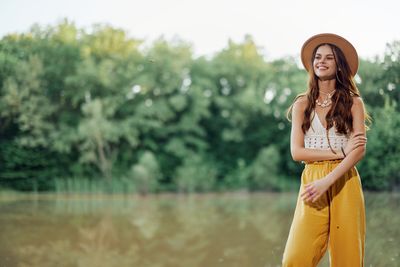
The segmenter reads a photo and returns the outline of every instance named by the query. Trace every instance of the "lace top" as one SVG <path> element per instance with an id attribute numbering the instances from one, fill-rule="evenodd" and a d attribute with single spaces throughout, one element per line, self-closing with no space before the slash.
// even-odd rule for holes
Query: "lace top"
<path id="1" fill-rule="evenodd" d="M 310 115 L 313 117 L 311 122 L 311 126 L 306 133 L 304 137 L 304 147 L 307 148 L 315 149 L 330 150 L 328 142 L 326 130 L 322 124 L 318 116 L 315 111 Z M 333 149 L 337 150 L 341 148 L 341 147 L 345 147 L 348 141 L 349 137 L 343 134 L 336 133 L 336 128 L 332 126 L 329 130 L 328 134 L 330 143 Z"/>

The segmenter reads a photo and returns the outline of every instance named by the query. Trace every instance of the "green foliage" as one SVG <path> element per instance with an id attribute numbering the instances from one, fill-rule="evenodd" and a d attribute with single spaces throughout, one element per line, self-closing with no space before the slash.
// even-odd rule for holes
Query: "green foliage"
<path id="1" fill-rule="evenodd" d="M 223 189 L 234 190 L 242 189 L 246 189 L 246 191 L 249 187 L 249 173 L 252 169 L 248 166 L 243 158 L 238 158 L 236 166 L 233 167 L 234 171 L 232 171 L 225 176 L 223 181 Z"/>
<path id="2" fill-rule="evenodd" d="M 397 104 L 394 100 L 390 100 L 387 95 L 384 107 L 373 111 L 373 125 L 371 129 L 367 134 L 368 138 L 367 151 L 367 155 L 361 162 L 359 167 L 361 170 L 363 185 L 367 188 L 376 190 L 400 188 L 400 165 L 398 164 L 400 161 L 400 117 L 397 108 Z"/>
<path id="3" fill-rule="evenodd" d="M 135 188 L 141 193 L 144 194 L 151 192 L 156 192 L 159 186 L 159 181 L 161 178 L 161 174 L 157 160 L 152 152 L 146 151 L 140 156 L 138 163 L 132 166 L 131 171 L 131 175 L 134 181 Z"/>
<path id="4" fill-rule="evenodd" d="M 7 187 L 24 191 L 39 191 L 53 189 L 52 185 L 51 178 L 60 175 L 62 171 L 62 166 L 57 166 L 60 162 L 55 159 L 56 154 L 49 151 L 42 147 L 31 148 L 29 147 L 22 147 L 18 142 L 14 141 L 2 140 L 0 143 L 0 164 L 1 168 L 0 175 L 0 187 Z"/>
<path id="5" fill-rule="evenodd" d="M 249 178 L 249 185 L 251 189 L 255 190 L 259 189 L 264 190 L 280 190 L 279 183 L 281 177 L 279 176 L 280 168 L 279 170 L 280 155 L 278 149 L 273 145 L 269 145 L 271 146 L 261 149 L 260 151 L 254 162 L 253 162 Z"/>
<path id="6" fill-rule="evenodd" d="M 170 42 L 162 38 L 147 47 L 142 46 L 143 41 L 131 38 L 123 30 L 104 25 L 94 25 L 90 32 L 78 28 L 67 19 L 58 25 L 45 27 L 34 25 L 28 33 L 7 35 L 0 40 L 0 136 L 1 160 L 0 177 L 8 179 L 8 185 L 17 189 L 60 190 L 82 187 L 105 191 L 121 191 L 119 187 L 144 193 L 171 190 L 186 192 L 233 189 L 258 190 L 286 190 L 296 185 L 301 171 L 301 164 L 292 161 L 289 147 L 290 123 L 286 119 L 286 110 L 297 94 L 305 90 L 307 77 L 295 58 L 285 58 L 268 62 L 250 35 L 240 43 L 229 41 L 227 47 L 211 58 L 202 57 L 195 59 L 190 45 L 180 40 Z M 364 185 L 371 189 L 390 189 L 399 187 L 397 132 L 399 120 L 399 41 L 389 44 L 383 59 L 362 60 L 357 80 L 360 90 L 374 120 L 369 137 L 367 157 L 360 163 Z"/>
<path id="7" fill-rule="evenodd" d="M 2 89 L 2 93 L 0 101 L 0 115 L 4 120 L 4 124 L 13 124 L 17 125 L 19 134 L 17 140 L 21 146 L 34 147 L 49 147 L 48 136 L 53 127 L 49 120 L 50 117 L 54 111 L 54 107 L 49 100 L 43 93 L 43 87 L 40 80 L 40 76 L 42 71 L 42 65 L 39 58 L 32 56 L 27 62 L 23 61 L 16 63 L 18 70 L 15 76 L 11 76 L 5 79 Z"/>
<path id="8" fill-rule="evenodd" d="M 77 133 L 78 137 L 81 141 L 79 148 L 81 152 L 81 156 L 80 161 L 83 163 L 87 162 L 96 164 L 101 171 L 104 177 L 111 179 L 111 172 L 112 162 L 115 154 L 111 145 L 117 142 L 120 136 L 121 132 L 115 122 L 113 122 L 107 119 L 107 113 L 113 113 L 112 106 L 110 111 L 106 109 L 111 107 L 109 106 L 105 106 L 100 99 L 95 99 L 82 105 L 83 117 L 80 122 Z"/>
<path id="9" fill-rule="evenodd" d="M 176 174 L 174 182 L 179 192 L 200 192 L 209 191 L 213 189 L 216 185 L 216 181 L 217 171 L 213 163 L 207 160 L 200 155 L 196 154 L 192 154 L 184 159 L 183 165 L 177 168 Z"/>

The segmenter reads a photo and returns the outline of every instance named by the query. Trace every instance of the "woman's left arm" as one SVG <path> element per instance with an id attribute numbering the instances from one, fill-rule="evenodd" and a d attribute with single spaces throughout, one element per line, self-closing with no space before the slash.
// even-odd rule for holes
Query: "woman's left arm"
<path id="1" fill-rule="evenodd" d="M 366 145 L 361 145 L 350 152 L 337 166 L 333 171 L 323 178 L 313 182 L 305 185 L 305 189 L 302 195 L 303 200 L 315 202 L 323 193 L 327 191 L 329 187 L 333 184 L 349 170 L 357 164 L 365 155 L 366 149 Z M 365 111 L 363 102 L 360 97 L 354 97 L 351 111 L 353 118 L 353 134 L 362 133 L 365 137 Z"/>

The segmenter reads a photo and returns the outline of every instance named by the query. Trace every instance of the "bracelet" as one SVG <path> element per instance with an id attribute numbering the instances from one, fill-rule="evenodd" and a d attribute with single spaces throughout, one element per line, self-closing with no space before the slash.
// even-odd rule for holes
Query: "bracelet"
<path id="1" fill-rule="evenodd" d="M 344 156 L 345 158 L 346 156 L 346 155 L 344 151 L 343 147 L 341 147 L 341 150 Z"/>

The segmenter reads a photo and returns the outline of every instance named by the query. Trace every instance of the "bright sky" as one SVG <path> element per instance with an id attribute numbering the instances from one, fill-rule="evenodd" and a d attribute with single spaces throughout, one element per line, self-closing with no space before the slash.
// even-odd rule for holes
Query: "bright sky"
<path id="1" fill-rule="evenodd" d="M 23 32 L 28 30 L 32 24 L 53 25 L 65 17 L 76 23 L 78 27 L 88 27 L 96 23 L 106 23 L 126 30 L 131 37 L 152 41 L 162 35 L 168 40 L 178 37 L 192 44 L 196 55 L 210 55 L 226 47 L 229 38 L 237 42 L 243 40 L 246 34 L 251 34 L 268 59 L 278 58 L 284 56 L 298 56 L 302 44 L 309 36 L 323 32 L 331 32 L 341 35 L 351 41 L 358 51 L 360 56 L 366 58 L 384 54 L 386 43 L 400 39 L 400 17 L 398 13 L 400 9 L 400 0 L 334 0 L 330 1 L 316 0 L 154 0 L 47 0 L 0 0 L 0 37 L 13 32 Z"/>

